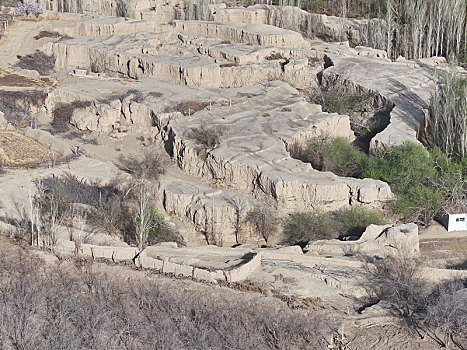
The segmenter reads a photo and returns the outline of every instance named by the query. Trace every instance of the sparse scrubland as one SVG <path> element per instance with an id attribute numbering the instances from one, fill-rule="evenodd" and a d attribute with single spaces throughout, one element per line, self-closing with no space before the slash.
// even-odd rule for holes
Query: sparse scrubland
<path id="1" fill-rule="evenodd" d="M 437 284 L 429 283 L 422 275 L 422 261 L 401 251 L 398 255 L 384 259 L 378 260 L 366 258 L 368 263 L 366 267 L 370 277 L 367 287 L 369 292 L 369 304 L 380 302 L 386 303 L 395 315 L 405 322 L 406 326 L 421 337 L 429 337 L 436 341 L 440 347 L 457 348 L 463 349 L 467 344 L 467 279 L 448 280 Z"/>
<path id="2" fill-rule="evenodd" d="M 17 227 L 17 237 L 33 245 L 48 247 L 56 244 L 58 231 L 64 226 L 69 227 L 70 237 L 77 244 L 86 243 L 87 236 L 73 235 L 74 229 L 93 231 L 98 230 L 119 238 L 131 244 L 136 245 L 142 250 L 148 245 L 155 244 L 164 241 L 178 242 L 183 245 L 183 238 L 172 228 L 167 226 L 167 222 L 154 203 L 154 184 L 149 180 L 156 180 L 164 170 L 163 166 L 164 162 L 158 154 L 146 153 L 142 159 L 130 157 L 121 160 L 123 168 L 134 175 L 134 180 L 116 180 L 112 183 L 104 186 L 94 183 L 90 183 L 69 174 L 63 177 L 50 177 L 36 181 L 36 194 L 30 196 L 28 209 L 25 209 L 21 219 L 12 221 Z"/>
<path id="3" fill-rule="evenodd" d="M 328 336 L 334 329 L 333 323 L 319 310 L 290 310 L 286 305 L 274 300 L 265 301 L 260 297 L 247 297 L 239 293 L 217 290 L 207 293 L 205 288 L 196 289 L 145 279 L 126 280 L 123 276 L 113 276 L 94 271 L 92 261 L 76 260 L 75 266 L 65 263 L 60 266 L 48 266 L 28 252 L 0 254 L 0 343 L 4 349 L 126 349 L 130 348 L 149 349 L 322 349 Z"/>
<path id="4" fill-rule="evenodd" d="M 350 208 L 337 211 L 324 213 L 319 211 L 305 212 L 292 214 L 284 221 L 283 228 L 285 238 L 284 242 L 292 245 L 296 244 L 305 245 L 309 242 L 321 239 L 342 239 L 347 237 L 355 239 L 359 237 L 370 224 L 381 225 L 387 223 L 380 213 L 366 208 L 362 206 L 355 206 Z"/>
<path id="5" fill-rule="evenodd" d="M 342 321 L 355 325 L 366 316 L 357 312 L 368 309 L 373 323 L 387 310 L 399 329 L 409 330 L 444 347 L 467 347 L 467 281 L 461 277 L 443 281 L 422 266 L 427 263 L 403 252 L 399 243 L 408 243 L 413 254 L 423 253 L 415 224 L 379 230 L 381 236 L 398 244 L 371 245 L 390 253 L 383 259 L 356 245 L 367 226 L 411 221 L 424 226 L 452 209 L 465 209 L 467 165 L 467 82 L 456 64 L 465 62 L 466 28 L 466 0 L 342 0 L 280 1 L 278 8 L 237 9 L 236 18 L 268 12 L 263 21 L 281 17 L 275 34 L 263 32 L 272 28 L 256 22 L 243 28 L 219 23 L 187 23 L 182 19 L 213 20 L 213 5 L 203 0 L 146 9 L 137 15 L 138 21 L 95 18 L 43 27 L 46 19 L 22 18 L 25 22 L 38 21 L 29 27 L 35 48 L 46 42 L 44 50 L 22 52 L 6 68 L 1 61 L 0 78 L 19 80 L 0 92 L 1 116 L 25 138 L 42 145 L 55 158 L 53 147 L 69 148 L 62 159 L 83 161 L 55 171 L 55 161 L 37 170 L 28 164 L 2 164 L 12 147 L 0 149 L 0 175 L 5 166 L 8 182 L 16 170 L 28 181 L 14 183 L 26 203 L 17 203 L 18 218 L 2 218 L 1 230 L 15 228 L 18 241 L 35 247 L 0 253 L 0 349 L 314 349 L 351 349 L 352 345 L 327 343 Z M 405 117 L 414 126 L 399 138 L 397 131 L 407 126 L 404 119 L 390 131 L 398 147 L 371 141 L 393 121 Z M 102 10 L 133 19 L 137 3 L 129 0 L 118 0 Z M 85 242 L 95 260 L 93 248 L 112 253 L 113 268 L 83 257 Z M 382 52 L 357 45 L 386 50 L 390 59 L 445 56 L 453 66 L 448 70 L 442 59 L 390 62 Z M 58 12 L 84 12 L 83 0 L 56 2 Z M 26 0 L 19 5 L 17 14 L 39 16 L 42 10 L 34 1 Z M 368 85 L 344 69 L 363 72 L 361 65 L 370 65 L 376 78 Z M 288 5 L 319 13 L 359 18 L 360 22 L 327 17 L 325 21 Z M 48 253 L 31 251 L 40 247 L 60 260 L 49 265 L 37 257 Z M 117 258 L 112 246 L 101 246 L 95 241 L 118 245 L 132 257 Z M 308 304 L 281 303 L 309 293 Z M 433 90 L 426 124 L 419 122 L 429 103 L 427 89 Z M 167 23 L 150 23 L 154 13 L 167 15 Z M 207 243 L 235 247 L 196 247 L 205 233 Z M 407 106 L 407 116 L 389 117 L 393 110 Z M 350 46 L 316 40 L 332 37 L 334 41 L 350 41 Z M 328 248 L 318 241 L 313 251 L 311 241 L 333 239 Z M 72 65 L 82 70 L 78 75 L 64 74 Z M 69 124 L 79 108 L 80 123 Z M 301 32 L 314 40 L 306 40 L 286 28 Z M 278 47 L 261 41 L 277 38 Z M 302 141 L 315 128 L 317 137 Z M 225 288 L 248 289 L 249 295 Z M 402 80 L 415 69 L 414 79 Z M 120 276 L 101 273 L 115 269 Z M 80 135 L 72 140 L 66 139 L 71 132 Z M 436 270 L 451 277 L 459 274 Z M 176 242 L 149 248 L 161 242 Z"/>

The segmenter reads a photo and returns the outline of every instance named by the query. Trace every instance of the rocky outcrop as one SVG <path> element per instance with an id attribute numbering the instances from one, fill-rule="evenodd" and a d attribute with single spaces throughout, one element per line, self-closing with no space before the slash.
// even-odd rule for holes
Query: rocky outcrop
<path id="1" fill-rule="evenodd" d="M 350 19 L 343 20 L 337 17 L 311 13 L 292 6 L 277 6 L 258 4 L 245 8 L 227 8 L 217 10 L 213 17 L 215 21 L 224 22 L 239 22 L 244 23 L 267 24 L 298 32 L 309 38 L 319 38 L 328 41 L 349 41 L 354 45 L 360 45 L 360 26 L 367 21 Z"/>
<path id="2" fill-rule="evenodd" d="M 244 221 L 245 216 L 251 205 L 247 199 L 230 195 L 222 191 L 211 188 L 203 185 L 181 180 L 173 179 L 165 179 L 160 181 L 159 188 L 159 197 L 164 210 L 170 215 L 174 215 L 188 219 L 189 223 L 194 225 L 196 231 L 205 234 L 206 238 L 211 244 L 221 245 L 235 244 L 246 240 L 246 229 Z"/>
<path id="3" fill-rule="evenodd" d="M 310 242 L 305 249 L 309 252 L 306 254 L 333 255 L 354 255 L 359 254 L 382 257 L 395 256 L 406 253 L 415 256 L 419 254 L 419 246 L 418 225 L 411 223 L 409 224 L 403 224 L 395 227 L 388 225 L 369 225 L 358 241 L 321 240 Z"/>
<path id="4" fill-rule="evenodd" d="M 126 34 L 142 32 L 158 32 L 162 31 L 162 27 L 151 21 L 141 20 L 132 20 L 119 17 L 95 17 L 89 20 L 81 22 L 72 27 L 68 27 L 58 28 L 58 31 L 63 34 L 73 37 L 84 36 L 103 36 L 115 34 Z"/>
<path id="5" fill-rule="evenodd" d="M 253 50 L 261 51 L 264 46 L 251 46 L 244 44 L 236 44 L 224 43 L 218 39 L 199 38 L 194 42 L 185 34 L 178 36 L 164 31 L 164 33 L 140 33 L 125 35 L 102 36 L 90 38 L 84 37 L 46 44 L 44 52 L 55 57 L 57 69 L 78 67 L 106 73 L 108 75 L 116 74 L 138 79 L 149 77 L 171 81 L 177 84 L 219 88 L 226 88 L 250 86 L 269 80 L 283 80 L 289 82 L 292 86 L 303 89 L 317 88 L 317 75 L 323 68 L 322 54 L 314 52 L 291 49 L 283 49 L 285 57 L 273 50 L 263 51 L 260 56 L 253 54 Z M 255 63 L 251 58 L 249 64 L 239 65 L 240 58 L 227 52 L 242 51 L 250 51 L 250 57 L 256 56 Z"/>
<path id="6" fill-rule="evenodd" d="M 310 165 L 291 158 L 287 150 L 287 146 L 324 132 L 337 136 L 353 138 L 348 116 L 343 116 L 321 112 L 321 106 L 308 104 L 300 98 L 294 97 L 296 90 L 283 83 L 273 82 L 257 88 L 262 89 L 266 88 L 266 94 L 258 89 L 258 96 L 250 98 L 245 104 L 239 103 L 234 106 L 216 109 L 216 120 L 211 117 L 209 111 L 202 111 L 190 117 L 174 118 L 168 124 L 164 136 L 179 167 L 189 174 L 215 180 L 231 188 L 250 192 L 259 196 L 264 193 L 275 199 L 279 209 L 289 212 L 314 209 L 333 210 L 359 203 L 374 204 L 391 198 L 391 192 L 388 185 L 382 182 L 368 179 L 361 180 L 339 177 L 331 173 L 325 173 L 314 170 Z M 190 135 L 190 130 L 197 127 L 202 123 L 221 126 L 225 131 L 219 146 L 204 157 Z"/>
<path id="7" fill-rule="evenodd" d="M 299 33 L 289 30 L 282 29 L 277 27 L 263 24 L 253 24 L 245 23 L 223 22 L 193 21 L 173 21 L 175 33 L 186 32 L 193 33 L 209 37 L 215 37 L 225 41 L 252 45 L 297 48 L 302 48 L 308 46 L 308 44 Z"/>
<path id="8" fill-rule="evenodd" d="M 438 66 L 435 62 L 428 60 L 415 60 L 395 62 L 381 59 L 341 57 L 342 55 L 328 54 L 333 61 L 334 65 L 323 72 L 322 81 L 325 88 L 347 91 L 353 89 L 370 91 L 376 93 L 395 106 L 390 113 L 390 124 L 370 141 L 370 151 L 402 144 L 407 141 L 417 142 L 424 132 L 425 121 L 428 111 L 431 93 L 436 87 L 436 70 Z"/>
<path id="9" fill-rule="evenodd" d="M 117 99 L 110 101 L 109 104 L 102 104 L 95 103 L 88 107 L 76 109 L 74 110 L 69 123 L 73 125 L 78 129 L 84 131 L 96 131 L 106 133 L 112 131 L 125 132 L 129 130 L 134 130 L 145 129 L 152 126 L 151 109 L 145 105 L 132 100 L 133 96 L 131 95 L 121 100 Z"/>

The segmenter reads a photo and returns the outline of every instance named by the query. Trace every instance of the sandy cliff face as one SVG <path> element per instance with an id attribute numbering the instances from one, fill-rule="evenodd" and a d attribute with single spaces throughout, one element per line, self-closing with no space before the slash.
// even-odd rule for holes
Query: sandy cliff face
<path id="1" fill-rule="evenodd" d="M 314 209 L 333 210 L 359 204 L 374 206 L 392 198 L 390 188 L 382 182 L 366 179 L 341 178 L 331 173 L 318 172 L 310 166 L 290 157 L 288 150 L 293 144 L 303 144 L 308 138 L 325 133 L 354 140 L 348 116 L 322 112 L 321 107 L 306 102 L 305 96 L 326 89 L 349 93 L 357 91 L 371 92 L 382 103 L 392 108 L 384 129 L 371 140 L 370 150 L 410 140 L 416 141 L 424 120 L 432 82 L 434 62 L 422 61 L 391 62 L 384 51 L 357 46 L 353 49 L 349 43 L 326 43 L 306 39 L 291 27 L 289 20 L 295 16 L 308 26 L 298 28 L 302 34 L 305 29 L 317 36 L 336 39 L 343 31 L 334 18 L 303 13 L 286 7 L 280 11 L 271 6 L 256 6 L 248 9 L 219 8 L 210 14 L 212 21 L 194 21 L 176 20 L 168 25 L 160 25 L 150 21 L 96 18 L 66 30 L 73 38 L 46 44 L 44 52 L 55 57 L 57 70 L 80 68 L 104 73 L 97 80 L 117 81 L 122 78 L 129 79 L 134 83 L 134 89 L 143 93 L 139 100 L 130 95 L 105 101 L 91 97 L 92 105 L 75 111 L 70 121 L 77 129 L 117 134 L 133 130 L 155 128 L 176 165 L 187 174 L 222 187 L 225 192 L 240 191 L 254 199 L 269 197 L 283 214 Z M 174 198 L 172 185 L 161 190 L 172 204 L 179 200 L 186 204 L 170 208 L 198 227 L 206 220 L 216 221 L 219 216 L 225 217 L 225 225 L 231 227 L 232 209 L 224 204 L 216 206 L 214 218 L 211 209 L 201 200 Z M 154 79 L 156 85 L 170 86 L 171 96 L 179 96 L 184 88 L 197 92 L 192 102 L 200 102 L 202 107 L 177 114 L 177 104 L 183 103 L 183 98 L 152 101 L 147 93 L 153 89 L 145 82 L 149 78 Z M 202 150 L 190 133 L 201 125 L 218 126 L 225 130 L 220 143 L 215 149 Z M 346 22 L 346 36 L 355 38 L 359 22 Z"/>
<path id="2" fill-rule="evenodd" d="M 326 210 L 338 209 L 355 203 L 374 204 L 391 198 L 391 192 L 387 184 L 379 181 L 340 178 L 331 173 L 323 173 L 312 169 L 310 165 L 291 158 L 285 146 L 325 132 L 335 136 L 353 138 L 348 117 L 320 112 L 321 107 L 294 100 L 292 96 L 294 90 L 283 83 L 272 83 L 267 86 L 268 90 L 266 95 L 248 102 L 250 108 L 247 112 L 241 105 L 216 111 L 216 118 L 211 120 L 209 113 L 197 114 L 190 118 L 173 119 L 168 123 L 165 138 L 173 151 L 173 157 L 184 171 L 192 175 L 216 180 L 229 187 L 254 193 L 258 196 L 263 193 L 274 198 L 281 210 L 288 212 L 308 210 L 315 208 Z M 190 139 L 189 130 L 208 120 L 210 125 L 219 125 L 226 131 L 218 148 L 209 152 L 206 159 L 199 150 L 199 146 Z"/>

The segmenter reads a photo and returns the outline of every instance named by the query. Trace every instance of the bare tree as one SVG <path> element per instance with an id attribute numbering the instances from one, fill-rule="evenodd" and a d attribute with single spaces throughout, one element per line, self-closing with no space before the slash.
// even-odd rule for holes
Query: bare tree
<path id="1" fill-rule="evenodd" d="M 31 245 L 36 245 L 53 250 L 56 243 L 58 230 L 64 224 L 69 212 L 69 208 L 70 204 L 61 193 L 59 188 L 47 189 L 41 181 L 35 181 L 36 190 L 34 195 L 32 189 L 30 189 L 29 197 L 30 213 L 31 241 Z"/>
<path id="2" fill-rule="evenodd" d="M 264 238 L 267 244 L 270 237 L 279 231 L 279 223 L 280 221 L 273 206 L 269 203 L 265 202 L 259 205 L 250 211 L 247 215 L 247 220 L 256 230 L 259 235 Z"/>
<path id="3" fill-rule="evenodd" d="M 134 220 L 135 226 L 135 239 L 140 251 L 142 251 L 146 248 L 149 235 L 150 232 L 157 224 L 155 216 L 155 209 L 151 202 L 151 201 L 154 196 L 153 186 L 145 179 L 141 179 L 136 182 L 134 187 L 137 203 Z"/>
<path id="4" fill-rule="evenodd" d="M 235 211 L 235 235 L 236 243 L 239 244 L 241 240 L 240 239 L 241 233 L 242 231 L 245 218 L 244 219 L 245 211 L 248 206 L 247 202 L 243 199 L 237 196 L 230 199 L 230 204 L 234 207 Z"/>
<path id="5" fill-rule="evenodd" d="M 467 334 L 467 281 L 456 280 L 444 282 L 444 283 L 434 288 L 432 292 L 425 298 L 424 303 L 420 308 L 420 318 L 428 335 L 437 341 L 440 346 L 449 348 L 452 344 L 463 349 L 466 341 L 465 335 Z"/>
<path id="6" fill-rule="evenodd" d="M 466 80 L 462 78 L 459 74 L 455 63 L 453 63 L 449 71 L 444 73 L 440 72 L 445 76 L 441 79 L 441 83 L 437 91 L 432 94 L 430 105 L 430 114 L 427 120 L 429 129 L 429 140 L 435 145 L 439 147 L 450 157 L 457 157 L 464 158 L 467 154 L 467 95 Z"/>

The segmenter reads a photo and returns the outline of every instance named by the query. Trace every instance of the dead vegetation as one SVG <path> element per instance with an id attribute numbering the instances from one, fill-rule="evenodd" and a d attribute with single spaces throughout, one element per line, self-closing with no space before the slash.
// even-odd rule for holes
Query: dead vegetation
<path id="1" fill-rule="evenodd" d="M 119 166 L 122 170 L 130 174 L 137 179 L 157 180 L 159 176 L 165 173 L 165 170 L 168 165 L 168 161 L 162 154 L 155 150 L 147 150 L 140 156 L 126 156 L 128 157 L 121 156 L 119 160 L 120 163 Z"/>
<path id="2" fill-rule="evenodd" d="M 30 90 L 14 91 L 0 90 L 0 109 L 4 114 L 5 119 L 14 126 L 22 126 L 24 127 L 30 125 L 32 121 L 31 112 L 32 109 L 36 109 L 40 107 L 44 104 L 47 97 L 47 92 L 40 90 L 34 90 Z"/>
<path id="3" fill-rule="evenodd" d="M 0 338 L 5 347 L 26 349 L 32 346 L 45 349 L 61 348 L 66 344 L 67 349 L 187 349 L 288 349 L 322 349 L 326 343 L 324 338 L 330 333 L 331 323 L 319 311 L 290 310 L 286 305 L 273 301 L 265 302 L 264 298 L 254 298 L 238 293 L 213 292 L 204 288 L 184 288 L 177 282 L 126 280 L 116 275 L 111 276 L 96 272 L 92 262 L 86 261 L 74 265 L 66 263 L 60 267 L 46 267 L 42 261 L 27 254 L 5 254 L 0 255 Z"/>
<path id="4" fill-rule="evenodd" d="M 238 92 L 236 95 L 236 97 L 243 98 L 250 98 L 254 97 L 259 96 L 259 94 L 251 93 L 246 93 Z"/>
<path id="5" fill-rule="evenodd" d="M 269 61 L 274 60 L 286 60 L 282 53 L 274 52 L 271 53 L 271 54 L 265 57 L 265 59 Z"/>
<path id="6" fill-rule="evenodd" d="M 207 101 L 199 102 L 201 101 L 183 101 L 173 106 L 169 106 L 164 109 L 164 113 L 166 113 L 181 112 L 183 115 L 188 116 L 193 114 L 204 109 L 212 104 L 211 102 Z"/>
<path id="7" fill-rule="evenodd" d="M 222 68 L 234 67 L 239 66 L 239 63 L 237 62 L 227 62 L 229 63 L 225 63 L 218 65 Z"/>
<path id="8" fill-rule="evenodd" d="M 9 87 L 48 87 L 53 86 L 57 83 L 54 79 L 45 77 L 41 77 L 37 79 L 17 74 L 7 74 L 1 75 L 0 73 L 0 86 Z"/>
<path id="9" fill-rule="evenodd" d="M 198 145 L 198 153 L 205 157 L 206 157 L 208 153 L 218 147 L 220 144 L 225 131 L 224 127 L 220 126 L 208 126 L 203 124 L 198 127 L 190 129 L 189 137 L 193 139 Z"/>
<path id="10" fill-rule="evenodd" d="M 43 31 L 41 31 L 36 35 L 34 37 L 35 40 L 39 40 L 43 38 L 52 38 L 56 39 L 59 38 L 68 39 L 72 38 L 67 35 L 63 35 L 57 32 Z"/>
<path id="11" fill-rule="evenodd" d="M 65 132 L 69 130 L 69 123 L 74 111 L 78 109 L 83 109 L 88 107 L 93 104 L 89 101 L 77 101 L 70 103 L 61 103 L 56 105 L 54 109 L 52 114 L 53 116 L 53 120 L 51 124 L 55 132 Z"/>
<path id="12" fill-rule="evenodd" d="M 16 64 L 16 66 L 22 69 L 31 70 L 37 71 L 41 76 L 47 76 L 51 74 L 54 70 L 55 66 L 55 56 L 49 56 L 44 53 L 40 51 L 37 51 L 32 54 L 24 56 L 18 56 L 18 61 Z"/>
<path id="13" fill-rule="evenodd" d="M 446 280 L 438 284 L 430 283 L 423 275 L 421 261 L 404 251 L 400 251 L 398 255 L 381 260 L 368 258 L 366 268 L 369 273 L 369 280 L 368 291 L 373 300 L 370 304 L 385 302 L 390 311 L 403 320 L 408 328 L 421 337 L 430 337 L 441 347 L 452 347 L 464 349 L 467 344 L 467 280 L 463 279 L 452 280 Z"/>
<path id="14" fill-rule="evenodd" d="M 59 159 L 61 155 L 47 148 L 35 140 L 15 131 L 0 130 L 0 149 L 2 149 L 2 154 L 0 154 L 0 164 L 6 167 L 11 168 L 27 167 L 30 168 L 39 166 L 45 162 L 51 162 Z"/>

